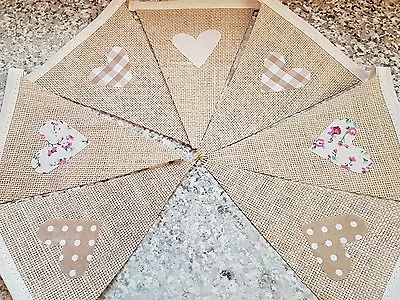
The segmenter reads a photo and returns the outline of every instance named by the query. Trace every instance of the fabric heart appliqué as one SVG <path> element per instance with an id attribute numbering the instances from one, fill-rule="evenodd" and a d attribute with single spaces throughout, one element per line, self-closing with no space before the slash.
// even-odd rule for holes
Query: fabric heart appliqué
<path id="1" fill-rule="evenodd" d="M 176 35 L 172 38 L 172 42 L 175 47 L 191 62 L 199 69 L 206 61 L 212 53 L 218 44 L 221 38 L 221 33 L 216 30 L 208 30 L 199 34 L 197 39 L 187 34 L 182 33 Z"/>
<path id="2" fill-rule="evenodd" d="M 39 151 L 34 157 L 32 161 L 32 166 L 37 173 L 49 173 L 59 166 L 67 164 L 69 160 L 85 148 L 89 144 L 88 139 L 64 122 L 59 120 L 50 120 L 41 127 L 39 131 L 40 137 L 48 143 L 47 147 Z"/>
<path id="3" fill-rule="evenodd" d="M 351 264 L 351 257 L 343 246 L 349 243 L 361 240 L 367 231 L 367 225 L 364 220 L 357 216 L 352 214 L 335 217 L 304 225 L 302 231 L 306 238 L 316 258 L 316 260 L 328 277 L 336 281 L 345 279 L 349 275 Z"/>
<path id="4" fill-rule="evenodd" d="M 303 68 L 295 68 L 291 69 L 287 67 L 284 56 L 278 52 L 273 52 L 264 60 L 264 72 L 261 77 L 262 87 L 262 91 L 268 92 L 271 91 L 276 92 L 280 92 L 286 90 L 292 90 L 298 88 L 304 87 L 311 79 L 311 73 L 307 69 Z"/>
<path id="5" fill-rule="evenodd" d="M 128 54 L 122 47 L 115 46 L 108 52 L 106 56 L 108 64 L 106 66 L 94 68 L 89 74 L 89 78 L 93 84 L 103 86 L 117 88 L 127 88 L 133 86 L 133 76 L 130 70 L 130 62 Z"/>
<path id="6" fill-rule="evenodd" d="M 41 225 L 37 233 L 37 237 L 47 246 L 62 246 L 62 252 L 59 258 L 61 271 L 68 276 L 74 278 L 83 276 L 93 258 L 94 248 L 99 235 L 99 229 L 101 225 L 101 222 L 84 220 L 71 220 L 53 219 L 55 220 L 50 220 Z"/>
<path id="7" fill-rule="evenodd" d="M 337 119 L 322 133 L 320 137 L 315 140 L 311 148 L 312 152 L 320 156 L 345 169 L 358 173 L 366 173 L 372 170 L 373 162 L 371 156 L 364 150 L 352 145 L 353 141 L 356 137 L 358 130 L 357 122 L 347 119 Z"/>

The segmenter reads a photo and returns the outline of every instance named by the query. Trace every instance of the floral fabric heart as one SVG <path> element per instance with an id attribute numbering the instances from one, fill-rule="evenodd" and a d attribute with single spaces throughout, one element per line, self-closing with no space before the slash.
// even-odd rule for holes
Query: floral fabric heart
<path id="1" fill-rule="evenodd" d="M 93 84 L 97 85 L 110 87 L 117 88 L 125 88 L 132 87 L 133 84 L 132 80 L 133 76 L 130 70 L 130 62 L 128 54 L 122 47 L 115 46 L 108 52 L 106 56 L 108 64 L 103 67 L 99 67 L 95 68 L 90 72 L 89 77 Z"/>
<path id="2" fill-rule="evenodd" d="M 358 173 L 366 173 L 372 170 L 373 161 L 370 155 L 364 150 L 352 145 L 353 141 L 356 137 L 358 129 L 357 124 L 351 120 L 347 119 L 337 119 L 322 133 L 320 137 L 315 140 L 311 148 L 311 151 L 320 156 L 345 169 Z"/>
<path id="3" fill-rule="evenodd" d="M 307 69 L 303 68 L 297 68 L 291 69 L 286 66 L 285 58 L 281 53 L 277 52 L 273 52 L 264 60 L 264 72 L 261 77 L 262 87 L 262 91 L 269 92 L 267 91 L 280 92 L 286 90 L 290 90 L 303 87 L 311 80 L 311 73 Z"/>
<path id="4" fill-rule="evenodd" d="M 188 34 L 183 34 L 185 33 L 175 35 L 172 39 L 173 45 L 190 61 L 199 69 L 206 61 L 212 53 L 218 44 L 221 38 L 221 33 L 216 30 L 206 30 L 199 34 L 197 39 Z"/>
<path id="5" fill-rule="evenodd" d="M 85 148 L 89 144 L 88 139 L 64 122 L 59 120 L 50 120 L 41 127 L 39 133 L 41 138 L 47 142 L 48 146 L 37 153 L 32 160 L 32 166 L 37 173 L 49 173 L 59 166 L 67 164 L 69 160 Z"/>

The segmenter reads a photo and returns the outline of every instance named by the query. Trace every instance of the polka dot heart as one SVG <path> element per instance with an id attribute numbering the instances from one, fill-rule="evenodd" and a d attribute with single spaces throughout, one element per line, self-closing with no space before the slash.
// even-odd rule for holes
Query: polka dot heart
<path id="1" fill-rule="evenodd" d="M 344 246 L 349 243 L 361 240 L 367 230 L 367 226 L 364 220 L 357 216 L 352 214 L 349 214 L 326 219 L 316 222 L 304 225 L 302 231 L 306 238 L 315 256 L 316 260 L 328 277 L 336 281 L 342 280 L 346 278 L 350 271 L 351 263 L 351 258 Z"/>
<path id="2" fill-rule="evenodd" d="M 46 222 L 39 228 L 37 235 L 44 245 L 48 247 L 62 247 L 62 252 L 59 258 L 59 260 L 61 271 L 69 277 L 75 278 L 83 276 L 93 258 L 93 254 L 96 242 L 99 235 L 99 229 L 102 222 L 82 220 L 68 220 L 54 219 Z"/>

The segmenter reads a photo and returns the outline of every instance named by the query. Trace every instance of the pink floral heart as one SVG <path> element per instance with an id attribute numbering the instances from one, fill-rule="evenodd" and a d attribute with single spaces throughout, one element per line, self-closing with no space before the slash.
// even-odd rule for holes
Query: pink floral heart
<path id="1" fill-rule="evenodd" d="M 352 144 L 358 132 L 358 127 L 356 123 L 348 119 L 337 119 L 315 140 L 311 149 L 312 152 L 320 156 L 345 169 L 358 173 L 366 173 L 372 170 L 373 161 L 370 155 L 364 150 L 353 145 Z"/>
<path id="2" fill-rule="evenodd" d="M 88 144 L 88 139 L 67 124 L 60 120 L 50 120 L 41 127 L 39 133 L 41 138 L 47 142 L 48 146 L 37 153 L 32 160 L 32 166 L 37 173 L 49 173 L 59 166 L 67 164 L 69 160 L 85 148 Z"/>
<path id="3" fill-rule="evenodd" d="M 290 90 L 300 88 L 306 85 L 311 79 L 311 73 L 307 69 L 303 68 L 295 68 L 291 69 L 287 67 L 284 56 L 278 52 L 273 52 L 265 59 L 264 66 L 264 72 L 261 78 L 262 86 L 262 90 L 267 92 L 269 91 L 278 92 L 286 90 Z"/>

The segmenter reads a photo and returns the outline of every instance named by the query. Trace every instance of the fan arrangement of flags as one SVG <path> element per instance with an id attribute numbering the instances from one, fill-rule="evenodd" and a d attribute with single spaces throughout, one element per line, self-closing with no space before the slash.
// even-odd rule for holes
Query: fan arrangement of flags
<path id="1" fill-rule="evenodd" d="M 193 166 L 194 161 L 183 160 L 179 153 L 154 140 L 143 137 L 125 124 L 134 124 L 189 147 L 226 191 L 250 221 L 313 292 L 321 299 L 398 299 L 400 292 L 400 143 L 400 105 L 395 94 L 389 69 L 379 67 L 371 74 L 358 67 L 314 29 L 276 0 L 243 0 L 142 2 L 114 0 L 99 17 L 40 68 L 28 75 L 17 69 L 10 69 L 0 123 L 0 272 L 14 299 L 96 299 L 121 269 L 159 216 L 171 195 Z"/>

